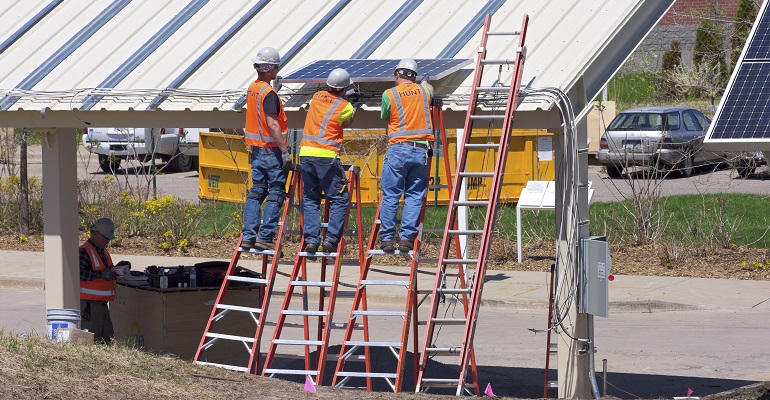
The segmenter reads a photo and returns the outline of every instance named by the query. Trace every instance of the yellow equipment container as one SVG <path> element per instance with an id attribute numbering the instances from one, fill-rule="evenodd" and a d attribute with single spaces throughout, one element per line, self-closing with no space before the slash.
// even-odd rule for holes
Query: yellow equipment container
<path id="1" fill-rule="evenodd" d="M 205 199 L 244 202 L 250 182 L 250 168 L 247 151 L 242 136 L 217 133 L 201 133 L 200 156 L 200 198 Z M 552 147 L 553 134 L 543 130 L 514 130 L 510 141 L 509 152 L 501 194 L 501 202 L 517 203 L 521 191 L 529 180 L 554 180 L 554 165 Z M 352 130 L 345 133 L 344 153 L 340 156 L 344 164 L 355 165 L 361 168 L 361 190 L 363 204 L 376 205 L 379 200 L 379 178 L 386 149 L 385 130 Z M 447 183 L 441 149 L 436 147 L 431 168 L 430 187 L 439 187 Z M 496 150 L 469 152 L 468 171 L 480 170 L 483 165 L 494 162 Z M 492 178 L 477 178 L 468 183 L 468 198 L 485 198 Z M 499 142 L 500 130 L 478 130 L 473 131 L 472 143 Z M 456 130 L 448 129 L 447 136 L 449 157 L 452 173 L 456 166 Z M 429 203 L 447 204 L 449 199 L 447 188 L 430 190 L 428 197 Z"/>

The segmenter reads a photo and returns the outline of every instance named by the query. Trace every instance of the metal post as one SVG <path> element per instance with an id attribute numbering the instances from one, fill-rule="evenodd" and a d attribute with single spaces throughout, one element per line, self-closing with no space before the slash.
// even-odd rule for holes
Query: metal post
<path id="1" fill-rule="evenodd" d="M 607 395 L 607 360 L 606 358 L 602 360 L 603 366 L 603 388 L 602 395 L 603 397 Z"/>

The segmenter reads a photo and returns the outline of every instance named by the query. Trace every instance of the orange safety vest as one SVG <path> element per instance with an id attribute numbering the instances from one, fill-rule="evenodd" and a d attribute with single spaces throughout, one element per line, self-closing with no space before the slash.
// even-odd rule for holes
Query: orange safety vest
<path id="1" fill-rule="evenodd" d="M 247 111 L 245 129 L 245 143 L 250 146 L 267 147 L 273 147 L 277 145 L 270 133 L 263 104 L 265 98 L 269 92 L 277 93 L 267 82 L 256 80 L 249 87 L 247 97 Z M 279 100 L 279 109 L 278 120 L 283 136 L 284 144 L 288 138 L 286 134 L 288 130 L 287 119 L 282 105 Z"/>
<path id="2" fill-rule="evenodd" d="M 388 129 L 389 145 L 406 141 L 421 140 L 434 141 L 434 135 L 430 111 L 430 96 L 427 90 L 415 83 L 410 82 L 400 84 L 385 92 L 390 102 L 390 115 Z"/>
<path id="3" fill-rule="evenodd" d="M 103 301 L 108 302 L 114 300 L 116 288 L 116 281 L 98 278 L 93 280 L 80 282 L 80 299 L 88 300 Z M 105 260 L 100 257 L 95 247 L 87 241 L 79 247 L 85 249 L 89 256 L 92 268 L 96 271 L 104 270 L 113 266 L 110 254 L 105 248 L 104 252 Z"/>
<path id="4" fill-rule="evenodd" d="M 334 95 L 326 91 L 319 91 L 314 95 L 306 118 L 301 146 L 309 146 L 333 151 L 339 153 L 341 149 L 343 140 L 343 128 L 339 123 L 340 116 L 349 103 L 338 95 Z"/>

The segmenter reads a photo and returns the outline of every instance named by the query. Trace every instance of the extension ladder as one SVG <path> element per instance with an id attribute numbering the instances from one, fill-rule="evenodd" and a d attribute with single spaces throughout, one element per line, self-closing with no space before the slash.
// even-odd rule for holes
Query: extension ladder
<path id="1" fill-rule="evenodd" d="M 336 302 L 345 244 L 345 230 L 347 226 L 352 205 L 355 204 L 357 216 L 357 230 L 359 248 L 363 247 L 363 239 L 360 228 L 362 219 L 359 168 L 354 166 L 349 169 L 348 180 L 349 201 L 342 227 L 342 232 L 335 252 L 329 252 L 325 249 L 312 254 L 305 251 L 304 234 L 300 242 L 300 250 L 296 256 L 288 285 L 270 345 L 267 351 L 262 376 L 289 375 L 303 375 L 315 381 L 315 385 L 322 385 L 325 366 L 327 357 L 330 333 L 333 326 L 333 313 Z M 273 368 L 278 345 L 304 346 L 304 369 Z M 283 329 L 287 324 L 287 316 L 302 317 L 303 339 L 282 339 Z M 321 258 L 320 279 L 317 281 L 308 280 L 307 267 L 307 259 Z M 319 288 L 319 303 L 318 310 L 310 310 L 309 305 L 308 292 L 309 288 Z M 297 288 L 301 289 L 302 309 L 291 309 L 291 302 Z M 318 318 L 317 335 L 315 339 L 310 339 L 310 320 L 313 316 Z M 334 261 L 327 264 L 333 267 L 331 280 L 326 280 L 327 258 Z M 316 362 L 311 361 L 311 350 L 313 346 L 317 347 Z M 329 203 L 327 201 L 323 218 L 328 221 Z M 327 228 L 329 223 L 322 223 L 322 227 Z M 328 289 L 328 302 L 325 301 Z M 354 203 L 353 198 L 354 192 L 356 197 Z"/>
<path id="2" fill-rule="evenodd" d="M 369 238 L 368 247 L 365 251 L 365 261 L 362 265 L 360 278 L 357 286 L 348 320 L 332 385 L 339 388 L 352 387 L 348 385 L 350 379 L 365 378 L 367 390 L 372 390 L 372 378 L 383 378 L 394 392 L 400 392 L 403 383 L 410 329 L 413 325 L 414 361 L 414 369 L 415 377 L 417 372 L 418 310 L 419 306 L 417 284 L 417 277 L 423 233 L 429 231 L 423 224 L 425 216 L 427 200 L 427 195 L 423 200 L 419 218 L 418 232 L 413 243 L 413 250 L 403 254 L 398 250 L 387 253 L 376 248 L 381 223 L 380 218 L 380 207 L 377 209 Z M 395 273 L 392 275 L 409 275 L 407 280 L 382 280 L 368 279 L 374 255 L 407 255 L 410 260 L 409 274 Z M 380 310 L 370 310 L 367 287 L 381 286 L 406 289 L 404 311 Z M 387 340 L 373 340 L 369 328 L 369 318 L 391 318 L 396 317 L 402 319 L 400 341 L 393 341 L 387 331 L 380 334 Z M 443 123 L 442 102 L 435 98 L 431 110 L 433 124 L 438 127 L 440 146 L 442 150 L 446 175 L 450 180 L 447 190 L 451 190 L 451 178 L 446 137 Z M 396 365 L 394 372 L 373 372 L 371 351 L 376 348 L 387 349 L 395 356 Z M 365 372 L 345 370 L 349 361 L 364 361 Z M 363 339 L 353 340 L 354 329 L 358 327 L 363 328 Z M 433 155 L 428 155 L 428 166 L 431 162 Z M 433 189 L 439 189 L 442 185 L 433 185 Z M 362 349 L 364 354 L 359 354 Z"/>
<path id="3" fill-rule="evenodd" d="M 292 171 L 286 201 L 283 208 L 274 250 L 260 250 L 252 248 L 247 251 L 241 248 L 242 236 L 239 240 L 224 277 L 221 287 L 194 358 L 196 364 L 216 366 L 237 371 L 255 373 L 259 370 L 260 352 L 260 342 L 264 327 L 280 258 L 281 249 L 289 215 L 289 209 L 296 207 L 295 196 L 299 192 L 300 180 L 299 170 L 296 166 Z M 248 361 L 239 365 L 235 365 L 208 361 L 209 357 L 216 357 L 213 347 L 219 340 L 242 343 L 247 353 Z M 214 332 L 218 322 L 232 312 L 240 312 L 247 313 L 256 324 L 253 336 L 220 332 Z M 248 304 L 225 304 L 229 288 L 232 282 L 240 282 L 259 286 L 261 294 L 256 306 Z M 237 264 L 243 252 L 262 255 L 262 269 L 260 278 L 240 276 L 237 271 Z M 235 329 L 231 325 L 225 328 Z"/>
<path id="4" fill-rule="evenodd" d="M 452 193 L 437 267 L 424 339 L 419 358 L 418 372 L 416 380 L 416 393 L 434 387 L 455 388 L 455 395 L 470 393 L 472 388 L 476 396 L 480 396 L 476 367 L 473 362 L 473 341 L 481 300 L 487 260 L 490 249 L 494 223 L 507 159 L 508 147 L 519 90 L 525 54 L 524 43 L 529 16 L 524 15 L 520 32 L 490 32 L 491 15 L 487 15 L 485 19 L 467 115 L 464 127 L 464 141 L 460 147 Z M 495 60 L 486 58 L 487 37 L 495 35 L 519 35 L 517 52 L 514 59 Z M 502 122 L 502 132 L 499 143 L 472 144 L 470 138 L 476 121 Z M 512 65 L 513 69 L 510 86 L 481 87 L 483 71 L 487 65 Z M 427 377 L 429 361 L 437 356 L 458 356 L 459 373 L 451 378 Z M 482 92 L 507 93 L 505 112 L 501 114 L 479 114 L 477 108 Z M 439 304 L 448 293 L 454 296 L 459 293 L 467 295 L 467 311 L 463 318 L 438 314 Z M 471 179 L 491 179 L 488 199 L 460 200 L 460 187 Z M 493 170 L 470 171 L 466 169 L 469 151 L 485 151 L 496 150 L 496 157 Z M 483 229 L 457 229 L 458 207 L 470 207 L 484 214 Z M 463 249 L 459 258 L 450 259 L 449 255 L 452 239 L 458 236 L 479 237 L 475 256 L 470 258 L 471 248 Z M 447 284 L 447 269 L 448 265 L 458 265 L 468 270 L 469 282 L 465 283 L 458 276 L 459 287 L 449 288 Z M 439 335 L 455 335 L 447 339 L 452 345 L 439 347 Z M 463 327 L 461 332 L 453 332 L 452 327 Z M 471 382 L 467 382 L 470 368 Z"/>

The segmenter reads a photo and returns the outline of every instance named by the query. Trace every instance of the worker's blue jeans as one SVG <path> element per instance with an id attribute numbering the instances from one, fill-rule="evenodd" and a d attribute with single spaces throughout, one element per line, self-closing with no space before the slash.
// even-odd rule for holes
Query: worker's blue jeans
<path id="1" fill-rule="evenodd" d="M 409 142 L 390 145 L 387 150 L 383 164 L 381 179 L 382 200 L 380 208 L 380 215 L 381 225 L 379 233 L 381 241 L 395 240 L 395 226 L 398 204 L 403 193 L 404 199 L 404 204 L 401 221 L 400 239 L 413 241 L 418 231 L 419 216 L 421 211 L 423 200 L 427 194 L 427 178 L 429 169 L 428 160 L 428 150 L 420 147 L 415 147 Z"/>
<path id="2" fill-rule="evenodd" d="M 325 240 L 336 245 L 341 237 L 344 218 L 348 206 L 349 196 L 347 188 L 347 180 L 341 162 L 339 158 L 312 157 L 302 156 L 300 160 L 301 174 L 303 185 L 303 232 L 306 243 L 320 244 L 320 203 L 323 195 L 330 204 L 328 223 Z M 331 250 L 324 248 L 324 252 Z"/>
<path id="3" fill-rule="evenodd" d="M 277 147 L 265 148 L 253 146 L 251 152 L 252 178 L 252 186 L 248 194 L 244 208 L 244 227 L 242 231 L 242 241 L 257 239 L 264 242 L 272 242 L 275 235 L 282 205 L 284 200 L 287 175 L 282 168 L 281 150 Z M 260 208 L 264 201 L 264 216 L 260 212 Z"/>

